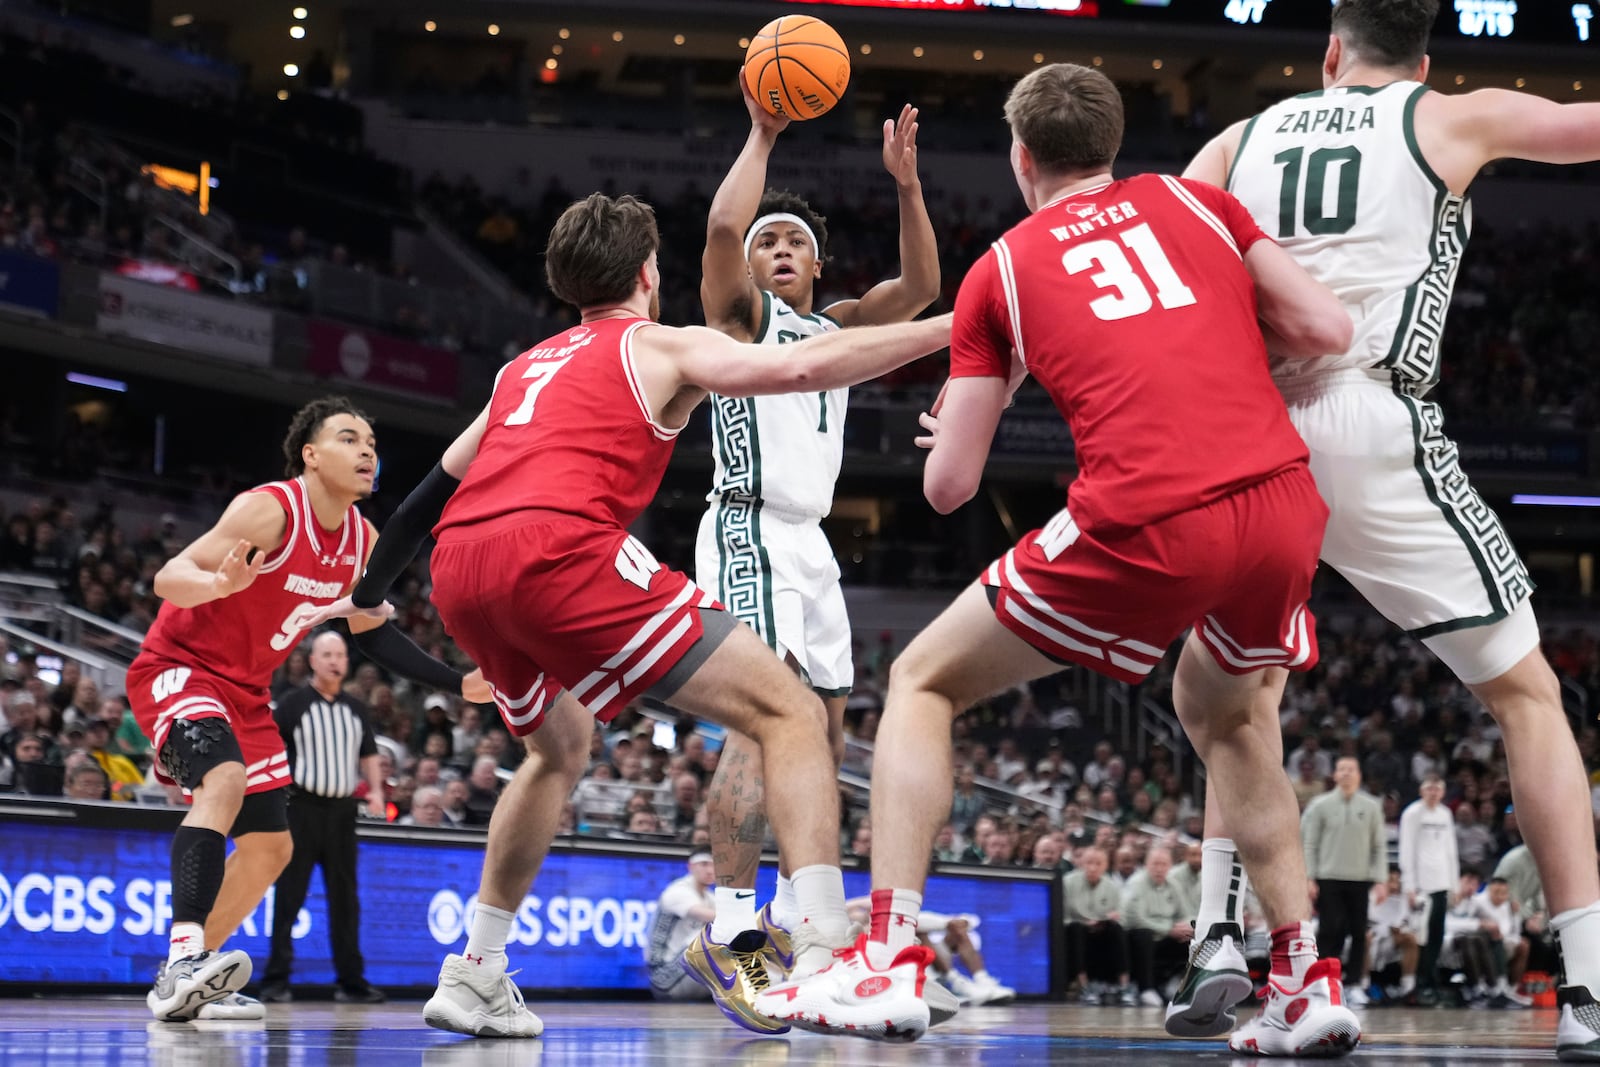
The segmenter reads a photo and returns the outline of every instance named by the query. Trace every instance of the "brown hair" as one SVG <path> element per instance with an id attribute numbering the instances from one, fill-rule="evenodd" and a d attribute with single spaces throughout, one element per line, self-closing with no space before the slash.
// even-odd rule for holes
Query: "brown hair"
<path id="1" fill-rule="evenodd" d="M 1032 71 L 1014 86 L 1005 103 L 1005 116 L 1015 139 L 1028 149 L 1038 167 L 1046 173 L 1088 172 L 1109 167 L 1120 149 L 1124 126 L 1123 104 L 1116 86 L 1101 72 L 1081 65 L 1057 63 Z"/>
<path id="2" fill-rule="evenodd" d="M 311 401 L 301 408 L 293 418 L 282 446 L 286 462 L 285 475 L 289 478 L 295 478 L 304 472 L 303 447 L 314 440 L 329 417 L 341 414 L 348 414 L 366 421 L 371 425 L 371 420 L 347 398 L 342 396 L 328 396 Z"/>
<path id="3" fill-rule="evenodd" d="M 650 205 L 628 194 L 613 199 L 597 192 L 569 206 L 554 225 L 546 249 L 546 278 L 551 291 L 560 299 L 580 309 L 623 302 L 634 293 L 639 269 L 659 247 L 659 235 L 654 213 Z"/>
<path id="4" fill-rule="evenodd" d="M 1365 61 L 1384 67 L 1413 68 L 1419 65 L 1426 54 L 1431 31 L 1439 12 L 1439 0 L 1339 0 L 1332 13 L 1332 31 Z"/>

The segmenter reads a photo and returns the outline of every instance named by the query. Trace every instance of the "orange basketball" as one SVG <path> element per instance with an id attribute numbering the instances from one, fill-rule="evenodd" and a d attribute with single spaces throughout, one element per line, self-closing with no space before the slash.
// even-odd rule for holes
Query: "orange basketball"
<path id="1" fill-rule="evenodd" d="M 850 81 L 850 60 L 846 45 L 837 32 L 818 18 L 800 15 L 784 15 L 767 24 L 750 42 L 743 71 L 751 92 L 769 112 L 796 120 L 807 120 L 826 114 L 838 101 Z"/>

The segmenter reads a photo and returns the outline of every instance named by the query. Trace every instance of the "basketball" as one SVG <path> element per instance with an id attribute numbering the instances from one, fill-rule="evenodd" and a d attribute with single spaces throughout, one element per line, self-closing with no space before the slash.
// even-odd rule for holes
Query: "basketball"
<path id="1" fill-rule="evenodd" d="M 818 18 L 800 15 L 784 15 L 765 25 L 751 41 L 745 57 L 744 74 L 752 93 L 768 112 L 798 121 L 816 118 L 828 112 L 838 101 L 850 81 L 850 61 L 847 47 L 837 32 Z"/>

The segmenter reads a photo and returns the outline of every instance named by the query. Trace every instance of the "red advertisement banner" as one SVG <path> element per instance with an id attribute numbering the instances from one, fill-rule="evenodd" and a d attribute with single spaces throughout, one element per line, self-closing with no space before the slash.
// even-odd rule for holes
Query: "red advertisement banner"
<path id="1" fill-rule="evenodd" d="M 307 326 L 309 351 L 306 368 L 316 374 L 419 397 L 444 404 L 455 403 L 459 382 L 457 356 L 452 353 L 374 331 L 313 319 Z"/>

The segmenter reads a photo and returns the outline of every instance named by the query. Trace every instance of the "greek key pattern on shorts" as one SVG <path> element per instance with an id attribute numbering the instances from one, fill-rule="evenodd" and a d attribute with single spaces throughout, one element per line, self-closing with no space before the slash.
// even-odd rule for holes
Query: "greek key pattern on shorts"
<path id="1" fill-rule="evenodd" d="M 1419 432 L 1419 458 L 1447 516 L 1463 537 L 1477 564 L 1492 605 L 1497 612 L 1510 613 L 1531 595 L 1535 586 L 1498 517 L 1471 485 L 1460 464 L 1458 446 L 1444 433 L 1442 408 L 1435 404 L 1412 400 Z"/>
<path id="2" fill-rule="evenodd" d="M 722 497 L 713 504 L 717 511 L 716 532 L 719 573 L 718 599 L 733 615 L 752 627 L 769 645 L 774 637 L 768 622 L 769 609 L 759 530 L 760 456 L 754 399 L 714 396 L 713 423 L 715 446 L 726 474 L 721 483 Z"/>
<path id="3" fill-rule="evenodd" d="M 765 576 L 759 551 L 759 539 L 754 529 L 756 505 L 751 502 L 726 500 L 717 504 L 717 542 L 720 588 L 717 597 L 733 615 L 752 627 L 765 640 L 771 639 L 765 623 Z"/>
<path id="4" fill-rule="evenodd" d="M 1462 197 L 1451 195 L 1443 197 L 1434 231 L 1432 263 L 1427 273 L 1412 288 L 1397 334 L 1396 344 L 1381 366 L 1392 367 L 1400 379 L 1408 385 L 1412 395 L 1421 397 L 1438 382 L 1440 370 L 1440 345 L 1454 285 L 1470 233 L 1470 207 Z"/>

